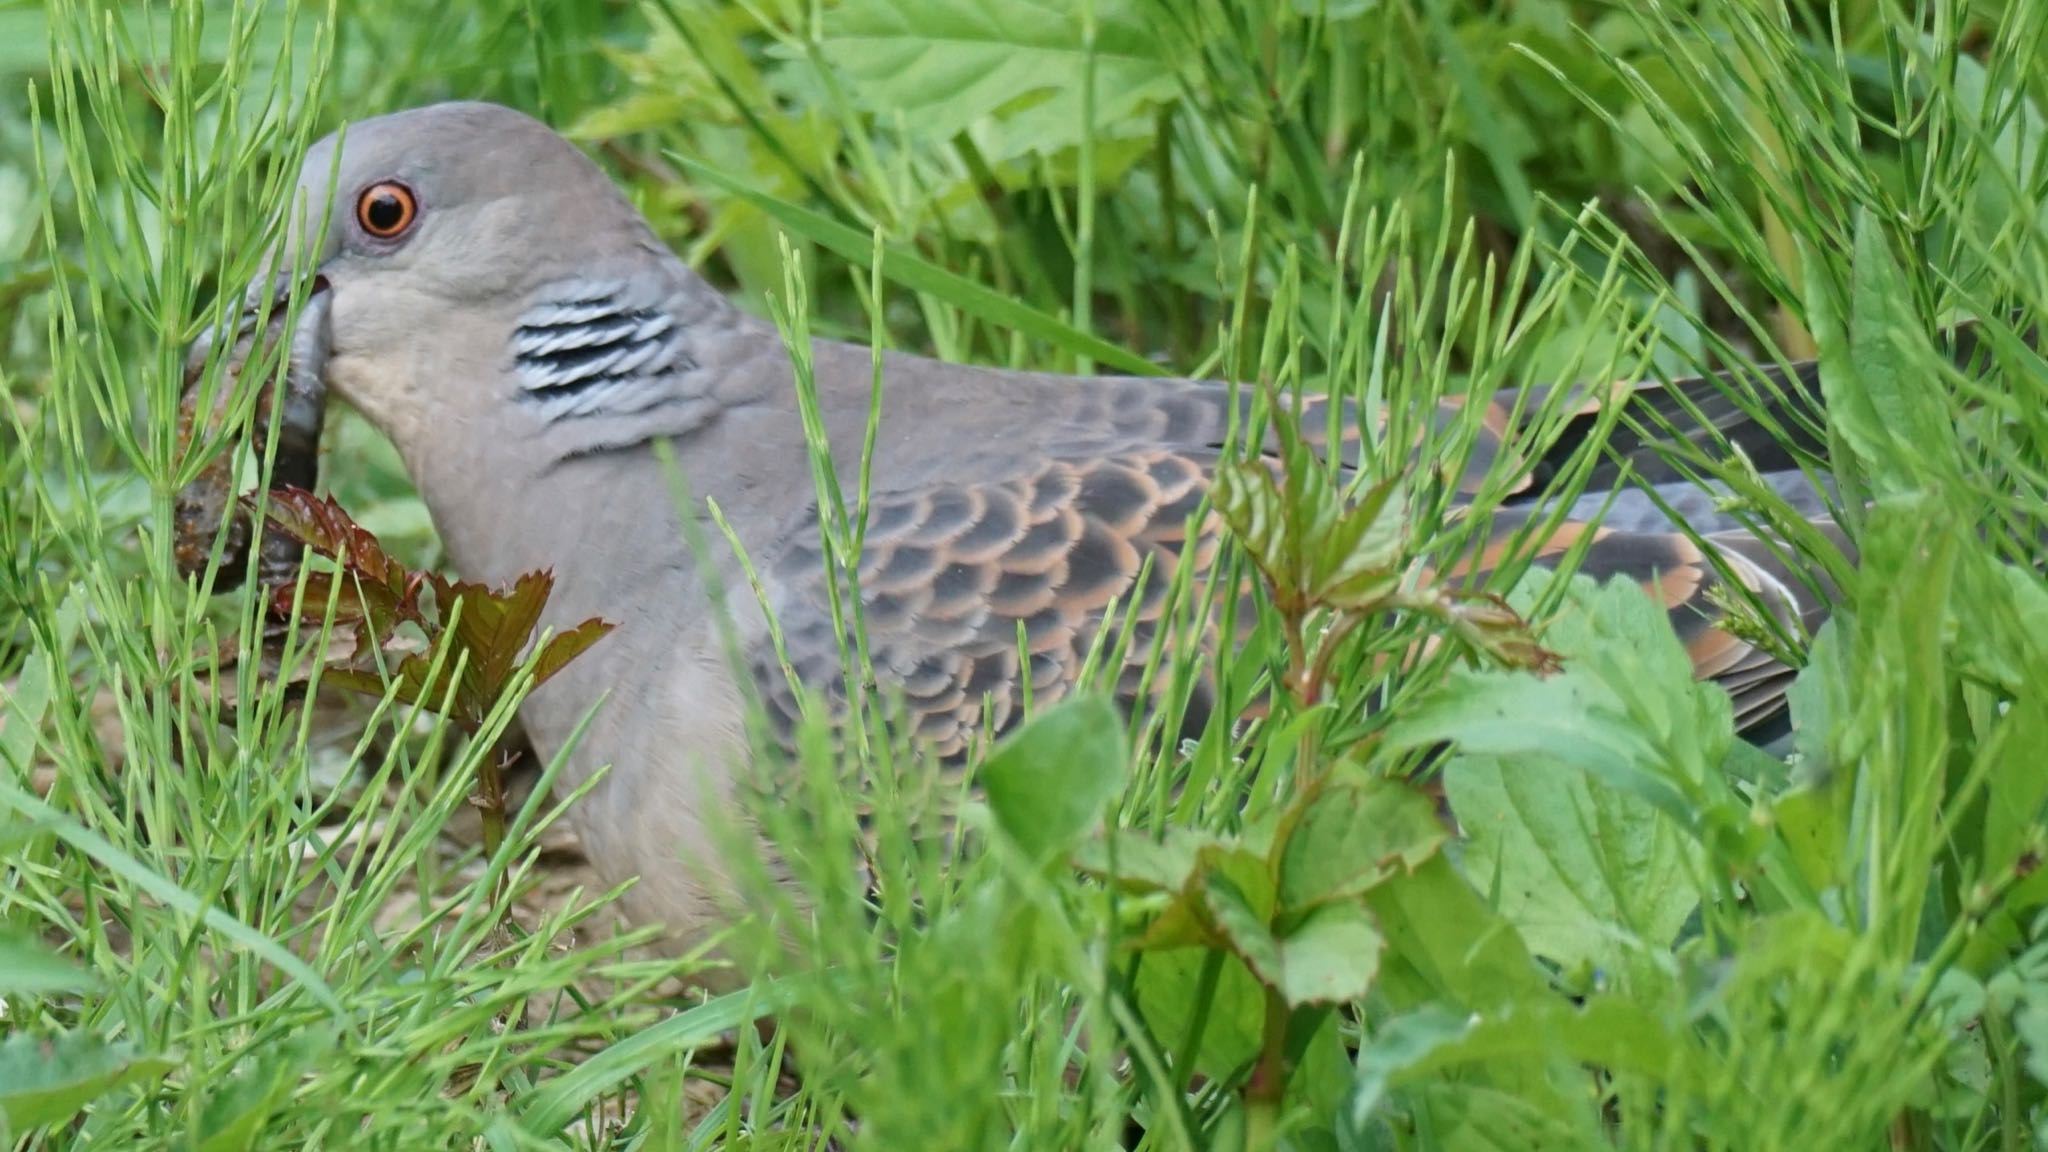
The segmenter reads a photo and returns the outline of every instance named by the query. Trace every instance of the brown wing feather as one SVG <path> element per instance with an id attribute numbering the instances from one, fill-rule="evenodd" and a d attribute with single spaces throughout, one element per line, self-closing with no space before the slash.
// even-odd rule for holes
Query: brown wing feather
<path id="1" fill-rule="evenodd" d="M 1192 561 L 1199 577 L 1213 563 L 1219 540 L 1212 526 L 1187 547 L 1185 526 L 1206 492 L 1214 457 L 1149 449 L 1078 460 L 1049 460 L 1033 473 L 998 482 L 952 485 L 875 497 L 859 568 L 870 659 L 878 680 L 900 688 L 918 739 L 945 757 L 963 754 L 985 725 L 1002 731 L 1018 720 L 1027 690 L 1038 704 L 1053 702 L 1071 691 L 1112 602 L 1132 618 L 1131 651 L 1141 658 L 1155 641 L 1178 565 Z M 790 661 L 803 684 L 828 691 L 840 681 L 838 640 L 833 629 L 818 545 L 794 545 L 775 562 L 777 585 L 790 590 L 776 607 Z M 786 724 L 796 716 L 797 701 L 778 669 L 765 659 L 755 670 L 772 711 Z M 1149 573 L 1135 605 L 1123 604 L 1149 560 Z M 1135 694 L 1135 677 L 1125 677 L 1123 691 Z"/>
<path id="2" fill-rule="evenodd" d="M 917 738 L 945 758 L 962 756 L 984 729 L 1003 732 L 1020 718 L 1026 694 L 1041 707 L 1071 692 L 1112 602 L 1134 621 L 1118 694 L 1135 704 L 1142 669 L 1156 641 L 1178 565 L 1192 561 L 1199 581 L 1218 555 L 1218 524 L 1209 517 L 1190 546 L 1185 528 L 1207 489 L 1216 455 L 1151 449 L 1080 459 L 1046 460 L 1037 471 L 1000 482 L 947 485 L 879 496 L 872 503 L 860 574 L 871 662 L 878 680 L 900 690 Z M 1548 568 L 1582 545 L 1581 572 L 1598 579 L 1632 577 L 1665 609 L 1701 676 L 1728 688 L 1742 731 L 1778 721 L 1793 671 L 1764 649 L 1723 629 L 1722 588 L 1731 577 L 1787 624 L 1817 622 L 1826 601 L 1800 595 L 1802 586 L 1757 540 L 1732 535 L 1715 543 L 1727 575 L 1701 547 L 1681 533 L 1633 533 L 1567 520 L 1538 542 L 1510 542 L 1527 513 L 1510 511 L 1496 518 L 1487 546 L 1446 573 L 1488 575 L 1515 551 Z M 776 608 L 791 663 L 803 685 L 830 692 L 840 684 L 839 653 L 817 544 L 806 540 L 774 561 L 775 585 L 788 590 Z M 774 715 L 787 726 L 799 705 L 780 669 L 766 659 L 754 670 Z M 1148 559 L 1152 569 L 1134 607 L 1125 603 Z"/>

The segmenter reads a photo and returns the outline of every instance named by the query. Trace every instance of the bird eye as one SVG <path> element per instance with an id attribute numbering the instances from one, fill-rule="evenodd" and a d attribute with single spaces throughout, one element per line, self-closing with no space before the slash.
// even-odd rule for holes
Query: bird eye
<path id="1" fill-rule="evenodd" d="M 393 239 L 405 233 L 414 223 L 417 213 L 416 200 L 411 190 L 402 183 L 388 181 L 375 184 L 364 190 L 360 196 L 356 208 L 357 221 L 364 231 L 379 239 Z"/>

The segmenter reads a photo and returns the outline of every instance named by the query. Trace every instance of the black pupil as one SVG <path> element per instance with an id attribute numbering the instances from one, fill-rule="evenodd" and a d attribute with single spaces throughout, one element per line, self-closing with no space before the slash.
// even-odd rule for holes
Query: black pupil
<path id="1" fill-rule="evenodd" d="M 384 192 L 373 196 L 366 210 L 367 220 L 372 230 L 380 232 L 393 231 L 402 224 L 405 213 L 404 205 L 396 193 Z"/>

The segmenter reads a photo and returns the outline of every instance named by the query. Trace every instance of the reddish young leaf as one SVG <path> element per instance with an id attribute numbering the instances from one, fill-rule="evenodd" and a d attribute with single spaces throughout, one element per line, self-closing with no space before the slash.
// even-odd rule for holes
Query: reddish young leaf
<path id="1" fill-rule="evenodd" d="M 359 526 L 331 497 L 321 497 L 301 488 L 281 487 L 269 492 L 267 514 L 270 522 L 317 553 L 395 590 L 405 586 L 407 574 L 402 564 L 385 552 L 375 536 Z M 241 499 L 253 512 L 256 501 L 251 494 Z"/>
<path id="2" fill-rule="evenodd" d="M 337 564 L 341 571 L 308 573 L 302 611 L 309 618 L 319 618 L 333 601 L 336 621 L 356 629 L 355 657 L 346 664 L 328 666 L 327 681 L 346 689 L 381 696 L 388 691 L 401 702 L 447 711 L 452 721 L 473 732 L 510 687 L 536 632 L 554 583 L 551 571 L 528 572 L 503 589 L 448 579 L 432 572 L 409 572 L 333 500 L 288 486 L 270 493 L 269 517 L 279 530 Z M 546 681 L 612 629 L 612 624 L 593 618 L 551 638 L 535 655 L 536 683 Z M 379 673 L 371 655 L 391 656 L 395 629 L 406 622 L 424 631 L 429 651 L 448 646 L 437 673 L 432 655 L 411 651 Z M 294 589 L 287 586 L 274 595 L 278 615 L 290 615 Z M 432 590 L 431 604 L 422 596 L 423 588 Z"/>
<path id="3" fill-rule="evenodd" d="M 552 637 L 541 649 L 535 661 L 534 672 L 534 684 L 537 688 L 615 628 L 613 623 L 594 617 Z"/>
<path id="4" fill-rule="evenodd" d="M 451 586 L 453 601 L 441 605 L 441 620 L 444 626 L 453 620 L 453 642 L 468 658 L 462 691 L 469 703 L 483 708 L 503 694 L 519 667 L 521 655 L 531 639 L 552 588 L 552 574 L 543 570 L 520 575 L 509 590 L 499 591 L 480 584 L 458 583 Z"/>

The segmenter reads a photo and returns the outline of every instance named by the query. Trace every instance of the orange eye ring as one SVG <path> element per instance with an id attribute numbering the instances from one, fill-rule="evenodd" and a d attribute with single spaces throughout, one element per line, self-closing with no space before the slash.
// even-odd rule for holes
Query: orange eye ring
<path id="1" fill-rule="evenodd" d="M 396 181 L 383 181 L 370 186 L 360 194 L 356 207 L 356 220 L 363 231 L 376 238 L 389 240 L 401 236 L 410 229 L 417 217 L 417 200 L 409 187 Z"/>

